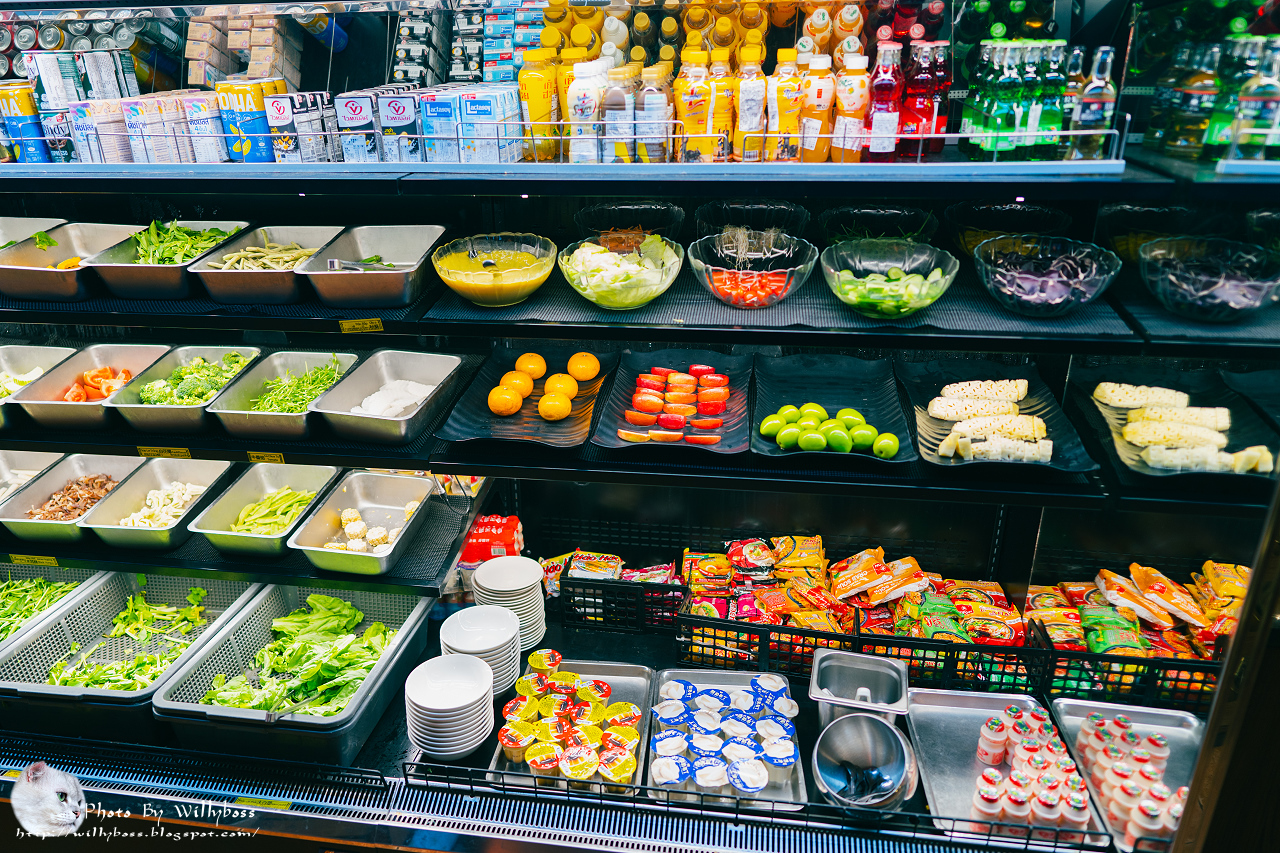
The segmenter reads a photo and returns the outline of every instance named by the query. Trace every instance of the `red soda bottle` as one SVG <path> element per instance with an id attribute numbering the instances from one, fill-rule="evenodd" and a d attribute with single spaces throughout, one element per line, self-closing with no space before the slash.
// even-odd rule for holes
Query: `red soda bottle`
<path id="1" fill-rule="evenodd" d="M 869 162 L 890 162 L 894 160 L 901 117 L 901 104 L 904 88 L 904 79 L 900 65 L 901 45 L 895 41 L 885 40 L 877 44 L 877 67 L 870 83 L 870 101 L 867 109 L 866 126 L 869 130 L 865 160 Z"/>
<path id="2" fill-rule="evenodd" d="M 921 11 L 921 0 L 897 0 L 892 24 L 893 38 L 898 41 L 902 41 L 908 38 L 910 29 L 916 23 Z"/>
<path id="3" fill-rule="evenodd" d="M 944 134 L 947 130 L 949 111 L 949 93 L 952 85 L 949 58 L 949 42 L 936 40 L 933 44 L 933 68 L 935 83 L 933 96 L 937 109 L 934 130 L 935 134 Z M 931 153 L 941 153 L 944 146 L 944 137 L 938 136 L 930 141 L 929 149 Z"/>
<path id="4" fill-rule="evenodd" d="M 913 159 L 925 152 L 929 146 L 920 136 L 933 130 L 934 122 L 934 98 L 935 81 L 932 65 L 932 46 L 924 42 L 913 42 L 910 47 L 911 57 L 904 86 L 905 92 L 902 106 L 901 139 L 897 147 L 900 159 Z M 874 98 L 874 80 L 872 84 Z"/>

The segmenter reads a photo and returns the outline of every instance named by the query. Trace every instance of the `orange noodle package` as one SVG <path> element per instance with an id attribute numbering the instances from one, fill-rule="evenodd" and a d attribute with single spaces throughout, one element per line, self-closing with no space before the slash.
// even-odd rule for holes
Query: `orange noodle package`
<path id="1" fill-rule="evenodd" d="M 1062 582 L 1057 586 L 1071 606 L 1076 608 L 1087 605 L 1103 606 L 1109 603 L 1104 593 L 1097 584 L 1088 582 Z"/>
<path id="2" fill-rule="evenodd" d="M 829 610 L 838 617 L 847 612 L 849 606 L 835 597 L 824 587 L 809 578 L 791 578 L 786 585 L 793 590 L 815 610 Z"/>
<path id="3" fill-rule="evenodd" d="M 825 567 L 826 561 L 821 536 L 787 536 L 772 538 L 775 567 Z"/>
<path id="4" fill-rule="evenodd" d="M 968 600 L 953 600 L 954 605 L 960 616 L 960 625 L 975 643 L 992 645 L 1021 646 L 1026 643 L 1026 631 L 1025 622 L 1015 609 L 1007 608 L 984 602 Z"/>
<path id="5" fill-rule="evenodd" d="M 1221 596 L 1243 598 L 1246 592 L 1249 580 L 1250 569 L 1247 567 L 1215 562 L 1210 560 L 1205 562 L 1201 570 L 1213 589 Z"/>
<path id="6" fill-rule="evenodd" d="M 1133 581 L 1144 597 L 1171 614 L 1196 627 L 1204 627 L 1208 622 L 1207 618 L 1190 594 L 1182 585 L 1168 578 L 1156 569 L 1143 566 L 1135 562 L 1130 565 L 1130 574 Z"/>
<path id="7" fill-rule="evenodd" d="M 789 614 L 808 609 L 812 607 L 791 587 L 771 587 L 769 588 L 759 588 L 752 591 L 760 609 L 766 613 L 775 615 L 784 614 Z"/>
<path id="8" fill-rule="evenodd" d="M 896 600 L 910 592 L 918 592 L 930 588 L 930 583 L 913 558 L 908 557 L 886 565 L 892 573 L 856 597 L 854 602 L 863 607 L 872 607 Z"/>
<path id="9" fill-rule="evenodd" d="M 942 590 L 953 602 L 968 601 L 983 603 L 1005 608 L 1009 608 L 1009 600 L 1000 584 L 988 581 L 954 580 L 946 580 Z"/>
<path id="10" fill-rule="evenodd" d="M 1087 647 L 1079 610 L 1074 607 L 1062 607 L 1031 610 L 1026 610 L 1025 617 L 1027 622 L 1035 621 L 1041 623 L 1054 647 L 1061 650 L 1078 651 L 1086 651 Z"/>
<path id="11" fill-rule="evenodd" d="M 1148 656 L 1152 657 L 1182 659 L 1199 659 L 1199 655 L 1193 649 L 1189 638 L 1177 631 L 1155 631 L 1151 629 L 1143 628 L 1140 632 L 1139 638 L 1148 652 Z"/>
<path id="12" fill-rule="evenodd" d="M 878 547 L 874 549 L 866 549 L 831 566 L 831 592 L 837 599 L 843 599 L 865 591 L 889 576 L 890 571 L 884 562 L 883 548 Z"/>
<path id="13" fill-rule="evenodd" d="M 1029 585 L 1024 610 L 1026 611 L 1043 610 L 1055 608 L 1065 608 L 1073 606 L 1056 586 Z"/>
<path id="14" fill-rule="evenodd" d="M 1133 582 L 1113 572 L 1104 569 L 1099 572 L 1095 579 L 1095 584 L 1103 593 L 1110 605 L 1131 609 L 1142 621 L 1159 630 L 1167 630 L 1175 627 L 1175 622 L 1166 610 L 1157 603 L 1145 597 Z"/>
<path id="15" fill-rule="evenodd" d="M 766 570 L 774 566 L 776 561 L 768 544 L 760 539 L 747 539 L 726 542 L 725 547 L 728 560 L 734 567 L 752 572 L 762 569 Z"/>
<path id="16" fill-rule="evenodd" d="M 795 627 L 834 633 L 844 633 L 844 631 L 834 616 L 828 611 L 805 610 L 792 613 L 790 619 L 790 624 Z"/>

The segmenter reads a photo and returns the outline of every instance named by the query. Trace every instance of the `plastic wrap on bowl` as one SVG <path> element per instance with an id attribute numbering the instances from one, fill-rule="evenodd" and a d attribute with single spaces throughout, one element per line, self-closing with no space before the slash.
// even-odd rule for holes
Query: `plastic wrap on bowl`
<path id="1" fill-rule="evenodd" d="M 807 280 L 818 258 L 817 248 L 803 239 L 779 233 L 741 229 L 701 238 L 690 245 L 688 251 L 689 263 L 697 279 L 720 301 L 737 308 L 762 308 L 778 303 Z"/>
<path id="2" fill-rule="evenodd" d="M 1108 287 L 1120 270 L 1121 260 L 1116 254 L 1094 244 L 1057 237 L 1023 234 L 998 237 L 982 242 L 975 250 L 974 257 L 980 278 L 991 296 L 1008 310 L 1027 316 L 1044 318 L 1063 315 L 1098 298 Z"/>
<path id="3" fill-rule="evenodd" d="M 1258 309 L 1269 305 L 1280 284 L 1280 255 L 1258 245 L 1216 238 L 1182 237 L 1153 240 L 1139 249 L 1141 275 L 1148 289 L 1164 307 L 1175 314 L 1203 322 L 1233 322 Z"/>

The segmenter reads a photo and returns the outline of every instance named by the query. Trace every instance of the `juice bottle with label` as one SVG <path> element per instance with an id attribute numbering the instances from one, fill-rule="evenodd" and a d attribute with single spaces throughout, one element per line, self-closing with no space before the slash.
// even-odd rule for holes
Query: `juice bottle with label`
<path id="1" fill-rule="evenodd" d="M 576 48 L 582 48 L 585 52 L 587 61 L 592 61 L 600 56 L 601 48 L 601 40 L 599 35 L 584 24 L 578 24 L 572 29 L 570 37 L 571 45 Z"/>
<path id="2" fill-rule="evenodd" d="M 742 58 L 737 77 L 736 117 L 731 156 L 734 161 L 759 162 L 763 159 L 763 151 L 765 123 L 765 104 L 767 83 L 760 64 L 761 50 L 758 46 L 748 45 L 743 49 Z"/>
<path id="3" fill-rule="evenodd" d="M 715 90 L 709 76 L 708 57 L 706 51 L 695 51 L 688 54 L 673 87 L 677 119 L 683 124 L 684 140 L 680 159 L 685 162 L 695 162 L 708 163 L 713 161 L 718 146 L 713 136 L 712 119 Z"/>
<path id="4" fill-rule="evenodd" d="M 768 118 L 765 150 L 766 160 L 795 161 L 799 159 L 799 118 L 804 99 L 801 80 L 796 64 L 796 51 L 792 49 L 779 49 L 774 74 L 767 78 L 767 114 Z"/>
<path id="5" fill-rule="evenodd" d="M 734 68 L 740 68 L 743 60 L 742 58 L 745 48 L 749 46 L 755 46 L 760 50 L 762 56 L 764 51 L 764 38 L 760 30 L 749 30 L 737 46 L 734 57 Z"/>
<path id="6" fill-rule="evenodd" d="M 602 40 L 615 44 L 623 54 L 627 53 L 630 47 L 630 35 L 627 25 L 617 18 L 610 16 L 604 20 L 601 32 Z"/>
<path id="7" fill-rule="evenodd" d="M 557 28 L 550 26 L 545 26 L 541 31 L 539 38 L 539 43 L 542 48 L 550 49 L 557 54 L 566 46 L 566 37 L 564 33 Z"/>
<path id="8" fill-rule="evenodd" d="M 567 4 L 567 0 L 548 0 L 548 5 L 543 11 L 544 26 L 558 29 L 567 39 L 575 22 Z"/>
<path id="9" fill-rule="evenodd" d="M 528 147 L 530 159 L 541 162 L 558 160 L 559 150 L 559 101 L 557 91 L 557 69 L 554 52 L 546 48 L 539 48 L 526 51 L 523 65 L 518 76 L 518 87 L 525 127 L 524 131 L 525 137 L 531 143 Z"/>
<path id="10" fill-rule="evenodd" d="M 643 69 L 641 73 L 641 87 L 636 96 L 635 125 L 637 161 L 648 163 L 661 163 L 668 161 L 668 143 L 669 129 L 668 118 L 672 100 L 672 92 L 666 81 L 667 69 L 663 66 L 654 65 Z"/>
<path id="11" fill-rule="evenodd" d="M 715 24 L 715 19 L 710 10 L 702 2 L 694 2 L 689 5 L 685 12 L 683 26 L 686 43 L 691 34 L 696 32 L 701 34 L 704 38 L 708 37 Z"/>
<path id="12" fill-rule="evenodd" d="M 738 36 L 734 28 L 732 20 L 726 16 L 717 19 L 709 37 L 709 50 L 722 49 L 733 51 L 738 41 Z"/>
<path id="13" fill-rule="evenodd" d="M 833 51 L 833 65 L 834 73 L 838 74 L 844 70 L 846 57 L 853 55 L 859 55 L 863 53 L 863 46 L 861 40 L 858 36 L 850 36 L 839 43 Z"/>
<path id="14" fill-rule="evenodd" d="M 922 134 L 932 132 L 934 121 L 933 110 L 934 106 L 933 95 L 935 83 L 932 67 L 932 47 L 926 43 L 914 41 L 911 45 L 911 58 L 904 86 L 904 97 L 902 103 L 902 136 L 897 147 L 899 156 L 904 159 L 913 159 L 927 151 L 927 142 L 921 138 Z"/>
<path id="15" fill-rule="evenodd" d="M 813 39 L 816 48 L 815 53 L 828 51 L 834 35 L 834 29 L 830 14 L 826 9 L 818 8 L 807 17 L 803 25 L 803 33 Z"/>
<path id="16" fill-rule="evenodd" d="M 603 9 L 597 6 L 572 6 L 570 9 L 575 25 L 585 25 L 597 34 L 601 32 L 605 15 Z"/>
<path id="17" fill-rule="evenodd" d="M 798 5 L 794 2 L 778 2 L 770 4 L 769 10 L 770 22 L 773 27 L 780 28 L 790 25 L 794 20 L 796 16 Z"/>
<path id="18" fill-rule="evenodd" d="M 625 25 L 629 25 L 633 12 L 629 3 L 624 0 L 610 0 L 609 4 L 604 10 L 606 16 L 618 20 Z"/>
<path id="19" fill-rule="evenodd" d="M 570 132 L 569 149 L 569 163 L 594 163 L 600 161 L 601 105 L 607 80 L 607 70 L 602 60 L 577 63 L 574 72 L 574 78 L 568 88 Z"/>
<path id="20" fill-rule="evenodd" d="M 797 54 L 797 72 L 802 76 L 807 70 L 812 57 L 816 51 L 816 46 L 813 39 L 809 36 L 805 35 L 800 37 L 797 41 L 795 47 Z"/>
<path id="21" fill-rule="evenodd" d="M 633 69 L 628 66 L 608 70 L 608 83 L 602 99 L 602 112 L 605 138 L 602 147 L 602 163 L 630 163 L 635 161 L 634 121 L 635 117 L 635 91 L 632 84 Z"/>
<path id="22" fill-rule="evenodd" d="M 865 24 L 861 7 L 855 3 L 849 3 L 840 10 L 834 21 L 834 35 L 832 40 L 833 44 L 840 44 L 850 37 L 857 37 L 861 35 Z"/>
<path id="23" fill-rule="evenodd" d="M 845 56 L 845 68 L 835 79 L 835 94 L 836 102 L 832 133 L 831 162 L 857 162 L 861 160 L 865 137 L 864 123 L 870 95 L 869 59 L 864 55 L 852 53 Z"/>
<path id="24" fill-rule="evenodd" d="M 557 70 L 557 93 L 559 102 L 561 122 L 568 122 L 570 117 L 568 90 L 575 76 L 575 65 L 586 61 L 585 51 L 580 48 L 565 48 L 560 55 L 561 63 Z M 562 125 L 561 132 L 563 136 L 568 137 L 567 129 Z"/>
<path id="25" fill-rule="evenodd" d="M 712 106 L 711 127 L 716 137 L 716 149 L 713 156 L 714 162 L 724 162 L 730 159 L 734 129 L 734 120 L 737 89 L 737 81 L 729 61 L 729 52 L 725 50 L 716 50 L 711 52 L 711 64 L 709 70 L 709 76 L 712 82 L 714 98 Z"/>
<path id="26" fill-rule="evenodd" d="M 805 101 L 800 113 L 801 142 L 800 157 L 802 162 L 822 163 L 828 160 L 831 144 L 830 135 L 832 128 L 832 109 L 835 98 L 835 82 L 831 70 L 831 57 L 826 55 L 815 55 L 810 64 L 809 71 L 801 78 Z"/>
<path id="27" fill-rule="evenodd" d="M 877 66 L 870 82 L 870 100 L 867 110 L 867 122 L 869 133 L 865 159 L 869 162 L 889 162 L 894 159 L 901 117 L 901 104 L 904 87 L 904 80 L 900 64 L 901 45 L 893 41 L 880 41 L 877 46 Z"/>

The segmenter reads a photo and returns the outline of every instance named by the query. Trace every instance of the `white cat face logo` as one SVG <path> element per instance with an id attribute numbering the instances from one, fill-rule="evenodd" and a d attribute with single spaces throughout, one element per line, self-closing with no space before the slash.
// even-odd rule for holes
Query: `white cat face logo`
<path id="1" fill-rule="evenodd" d="M 85 798 L 79 782 L 74 776 L 49 766 L 42 761 L 37 761 L 22 770 L 11 791 L 11 802 L 17 820 L 25 831 L 43 837 L 62 836 L 75 834 L 84 821 L 87 810 Z"/>

